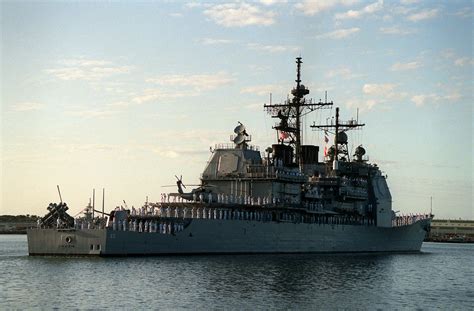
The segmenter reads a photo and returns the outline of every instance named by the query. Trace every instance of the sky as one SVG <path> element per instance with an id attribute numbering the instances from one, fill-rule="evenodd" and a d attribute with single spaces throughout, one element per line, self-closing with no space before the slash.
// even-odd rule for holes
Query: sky
<path id="1" fill-rule="evenodd" d="M 340 106 L 342 119 L 358 118 L 367 126 L 349 134 L 349 149 L 363 144 L 371 162 L 377 163 L 387 176 L 393 199 L 393 209 L 405 214 L 429 212 L 433 196 L 433 212 L 437 218 L 474 219 L 473 198 L 473 5 L 471 1 L 385 1 L 379 0 L 287 1 L 264 0 L 225 2 L 148 1 L 144 2 L 116 1 L 87 2 L 83 1 L 1 1 L 1 10 L 1 199 L 0 214 L 45 214 L 48 203 L 59 201 L 56 185 L 60 185 L 62 196 L 73 216 L 85 207 L 95 187 L 97 207 L 101 205 L 101 190 L 105 188 L 105 205 L 107 211 L 126 201 L 128 205 L 141 206 L 146 200 L 159 201 L 162 193 L 176 190 L 162 186 L 176 183 L 174 175 L 183 175 L 184 184 L 199 183 L 199 177 L 211 155 L 208 147 L 227 142 L 238 121 L 245 124 L 254 144 L 263 150 L 275 141 L 274 120 L 262 109 L 272 92 L 273 104 L 285 100 L 295 83 L 295 57 L 303 57 L 302 79 L 314 100 L 324 99 L 325 90 L 335 106 L 307 115 L 303 121 L 305 126 L 326 121 Z M 322 133 L 306 128 L 303 143 L 324 146 Z"/>

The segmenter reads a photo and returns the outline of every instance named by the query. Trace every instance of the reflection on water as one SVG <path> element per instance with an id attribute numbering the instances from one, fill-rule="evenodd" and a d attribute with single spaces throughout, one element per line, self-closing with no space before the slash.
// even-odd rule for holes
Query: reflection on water
<path id="1" fill-rule="evenodd" d="M 394 254 L 280 255 L 242 255 L 101 258 L 27 257 L 26 236 L 0 236 L 0 265 L 3 289 L 0 293 L 0 308 L 91 308 L 114 309 L 159 308 L 218 309 L 231 307 L 241 309 L 263 308 L 268 309 L 312 309 L 316 308 L 333 309 L 386 309 L 415 308 L 430 309 L 436 307 L 444 309 L 465 309 L 474 305 L 474 295 L 471 284 L 474 279 L 472 260 L 474 253 L 474 245 L 426 243 L 420 254 Z"/>

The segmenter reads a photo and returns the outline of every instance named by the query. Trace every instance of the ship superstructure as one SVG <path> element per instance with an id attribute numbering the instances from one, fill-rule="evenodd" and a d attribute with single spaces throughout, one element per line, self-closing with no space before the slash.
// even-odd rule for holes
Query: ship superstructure
<path id="1" fill-rule="evenodd" d="M 33 255 L 44 254 L 113 255 L 134 255 L 204 253 L 324 252 L 419 251 L 424 237 L 429 228 L 432 215 L 419 215 L 403 221 L 392 210 L 392 200 L 386 179 L 376 164 L 368 163 L 363 146 L 358 146 L 352 156 L 349 152 L 347 131 L 364 126 L 356 120 L 341 121 L 336 107 L 335 123 L 327 124 L 312 124 L 311 129 L 324 131 L 327 143 L 329 134 L 334 137 L 332 145 L 324 151 L 324 157 L 319 161 L 319 146 L 302 143 L 302 117 L 316 110 L 332 106 L 333 102 L 315 102 L 305 98 L 310 90 L 301 83 L 301 57 L 297 57 L 296 86 L 291 90 L 292 98 L 280 104 L 266 103 L 264 107 L 277 122 L 273 127 L 277 135 L 277 142 L 263 152 L 251 144 L 251 136 L 241 122 L 234 129 L 230 144 L 216 145 L 201 177 L 201 184 L 187 194 L 182 179 L 177 177 L 178 193 L 162 194 L 160 203 L 147 202 L 140 209 L 117 208 L 109 214 L 98 211 L 99 217 L 90 217 L 90 207 L 87 216 L 73 221 L 66 213 L 67 205 L 53 206 L 38 227 L 28 231 L 29 254 Z"/>

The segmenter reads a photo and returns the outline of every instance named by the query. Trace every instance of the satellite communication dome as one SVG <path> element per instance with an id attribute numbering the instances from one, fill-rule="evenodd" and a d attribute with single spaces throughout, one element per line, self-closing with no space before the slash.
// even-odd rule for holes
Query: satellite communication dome
<path id="1" fill-rule="evenodd" d="M 245 140 L 245 136 L 241 134 L 238 134 L 233 140 L 234 143 L 238 145 L 243 143 Z"/>
<path id="2" fill-rule="evenodd" d="M 244 132 L 246 129 L 244 125 L 240 123 L 234 130 L 234 133 L 238 135 Z"/>
<path id="3" fill-rule="evenodd" d="M 355 155 L 360 156 L 361 156 L 365 155 L 366 151 L 362 146 L 358 146 L 355 150 Z"/>
<path id="4" fill-rule="evenodd" d="M 346 144 L 348 140 L 347 134 L 344 132 L 340 132 L 338 133 L 337 142 L 339 144 Z"/>

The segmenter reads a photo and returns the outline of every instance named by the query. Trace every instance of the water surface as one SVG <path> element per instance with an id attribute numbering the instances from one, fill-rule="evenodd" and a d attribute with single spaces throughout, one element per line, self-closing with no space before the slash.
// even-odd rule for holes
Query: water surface
<path id="1" fill-rule="evenodd" d="M 102 258 L 28 257 L 26 235 L 0 235 L 0 309 L 69 309 L 73 308 L 88 309 L 283 309 L 424 309 L 465 310 L 474 308 L 474 244 L 450 244 L 424 243 L 421 254 L 391 254 L 277 255 L 166 256 L 158 257 Z"/>

